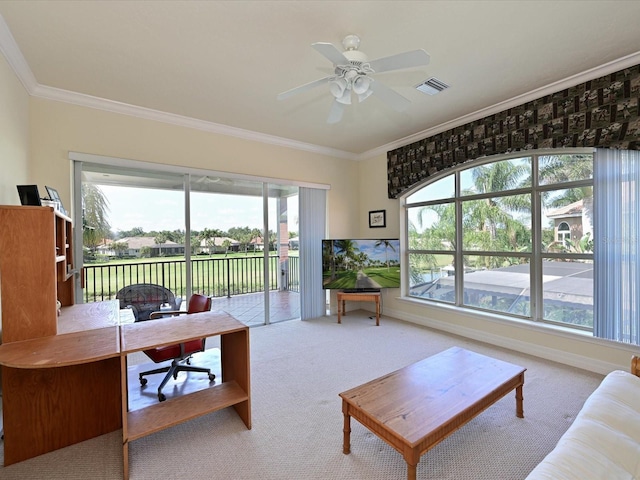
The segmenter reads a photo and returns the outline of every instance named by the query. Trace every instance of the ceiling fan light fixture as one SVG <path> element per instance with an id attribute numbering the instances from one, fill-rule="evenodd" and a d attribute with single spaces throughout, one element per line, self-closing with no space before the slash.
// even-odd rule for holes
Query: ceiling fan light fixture
<path id="1" fill-rule="evenodd" d="M 347 88 L 348 89 L 345 89 L 342 96 L 340 97 L 336 97 L 336 101 L 339 103 L 346 105 L 350 105 L 351 103 L 351 89 Z"/>
<path id="2" fill-rule="evenodd" d="M 347 81 L 343 78 L 337 78 L 334 80 L 330 81 L 330 90 L 333 96 L 337 99 L 341 98 L 344 94 L 344 93 L 347 88 Z"/>
<path id="3" fill-rule="evenodd" d="M 344 52 L 340 50 L 330 43 L 322 42 L 313 43 L 312 47 L 333 64 L 334 69 L 333 74 L 286 91 L 276 96 L 280 100 L 328 83 L 331 94 L 334 98 L 331 111 L 327 123 L 337 123 L 341 119 L 346 105 L 352 105 L 352 93 L 357 97 L 357 102 L 362 102 L 374 94 L 396 111 L 403 111 L 410 105 L 410 100 L 373 78 L 373 74 L 427 65 L 430 57 L 426 51 L 419 49 L 379 58 L 369 61 L 367 55 L 359 50 L 360 38 L 356 35 L 347 35 L 343 41 Z M 438 84 L 434 85 L 430 84 L 418 88 L 425 92 L 424 88 L 439 89 L 446 87 Z"/>
<path id="4" fill-rule="evenodd" d="M 359 95 L 366 93 L 369 90 L 371 79 L 364 75 L 358 75 L 353 81 L 353 92 Z"/>

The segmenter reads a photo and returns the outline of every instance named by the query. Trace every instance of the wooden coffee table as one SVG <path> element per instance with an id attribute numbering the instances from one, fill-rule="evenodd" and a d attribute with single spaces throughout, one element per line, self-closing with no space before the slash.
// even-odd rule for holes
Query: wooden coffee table
<path id="1" fill-rule="evenodd" d="M 350 417 L 354 418 L 402 454 L 408 466 L 408 480 L 415 480 L 417 465 L 422 454 L 440 442 L 515 388 L 516 406 L 516 416 L 523 418 L 523 389 L 525 368 L 457 347 L 453 347 L 445 351 L 362 385 L 339 394 L 342 399 L 342 409 L 344 416 L 344 436 L 343 453 L 350 454 Z"/>

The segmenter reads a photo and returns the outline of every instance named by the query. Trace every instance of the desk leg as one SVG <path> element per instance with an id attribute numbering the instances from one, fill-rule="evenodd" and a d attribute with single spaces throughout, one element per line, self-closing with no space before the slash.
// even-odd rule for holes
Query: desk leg
<path id="1" fill-rule="evenodd" d="M 128 443 L 128 379 L 127 375 L 128 371 L 128 365 L 127 356 L 123 355 L 120 360 L 121 364 L 121 377 L 122 399 L 122 419 L 123 463 L 123 480 L 129 480 L 129 466 Z"/>
<path id="2" fill-rule="evenodd" d="M 348 405 L 343 399 L 343 406 L 342 408 L 344 417 L 343 434 L 343 454 L 350 454 L 350 435 L 351 431 L 350 424 L 350 416 L 348 412 Z"/>

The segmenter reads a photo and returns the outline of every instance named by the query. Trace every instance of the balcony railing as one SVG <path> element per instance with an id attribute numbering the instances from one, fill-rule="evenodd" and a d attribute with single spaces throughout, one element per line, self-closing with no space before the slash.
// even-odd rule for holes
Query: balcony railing
<path id="1" fill-rule="evenodd" d="M 168 261 L 129 263 L 105 265 L 84 265 L 84 302 L 91 302 L 115 299 L 119 290 L 128 285 L 142 283 L 152 283 L 161 285 L 169 289 L 178 297 L 186 297 L 186 260 L 168 260 Z M 217 297 L 230 297 L 234 295 L 263 292 L 265 288 L 264 269 L 264 257 L 260 256 L 242 257 L 191 259 L 192 281 L 192 292 Z M 268 290 L 285 290 L 299 292 L 299 258 L 290 256 L 281 262 L 280 256 L 269 256 L 269 265 Z"/>

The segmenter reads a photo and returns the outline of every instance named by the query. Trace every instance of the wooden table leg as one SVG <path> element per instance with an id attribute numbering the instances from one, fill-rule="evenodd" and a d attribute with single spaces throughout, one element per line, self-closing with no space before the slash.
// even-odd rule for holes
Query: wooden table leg
<path id="1" fill-rule="evenodd" d="M 343 454 L 350 454 L 350 435 L 351 431 L 350 424 L 350 416 L 348 412 L 348 404 L 343 401 L 343 413 L 344 417 L 343 434 Z"/>
<path id="2" fill-rule="evenodd" d="M 405 445 L 403 449 L 403 457 L 407 465 L 407 480 L 416 480 L 417 472 L 417 466 L 420 460 L 420 456 L 419 452 L 415 449 L 410 447 L 409 445 Z"/>
<path id="3" fill-rule="evenodd" d="M 524 418 L 523 407 L 523 384 L 522 384 L 516 387 L 516 416 L 519 418 Z M 522 379 L 524 383 L 524 375 L 522 375 Z"/>
<path id="4" fill-rule="evenodd" d="M 338 319 L 337 323 L 340 324 L 341 322 L 341 309 L 344 310 L 344 301 L 341 301 L 339 298 L 338 300 Z"/>
<path id="5" fill-rule="evenodd" d="M 380 312 L 380 298 L 379 296 L 375 298 L 376 310 L 376 326 L 379 326 Z"/>
<path id="6" fill-rule="evenodd" d="M 407 479 L 410 480 L 416 480 L 417 476 L 417 464 L 415 465 L 407 464 Z"/>

